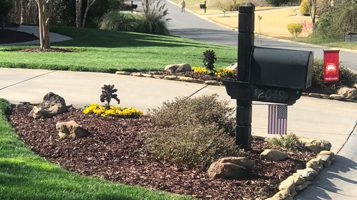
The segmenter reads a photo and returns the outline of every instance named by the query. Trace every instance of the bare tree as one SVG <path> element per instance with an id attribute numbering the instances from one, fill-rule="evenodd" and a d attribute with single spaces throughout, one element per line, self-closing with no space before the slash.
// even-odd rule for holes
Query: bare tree
<path id="1" fill-rule="evenodd" d="M 76 26 L 77 28 L 81 27 L 82 23 L 82 0 L 76 0 Z"/>
<path id="2" fill-rule="evenodd" d="M 316 21 L 317 9 L 317 0 L 309 0 L 308 4 L 308 8 L 309 12 L 312 22 L 312 29 L 314 29 Z"/>
<path id="3" fill-rule="evenodd" d="M 82 23 L 82 24 L 83 29 L 85 26 L 87 15 L 90 7 L 94 4 L 96 0 L 87 0 L 87 4 L 83 18 Z"/>
<path id="4" fill-rule="evenodd" d="M 49 28 L 49 18 L 50 20 L 49 14 L 47 10 L 50 0 L 36 0 L 36 1 L 38 8 L 39 24 L 40 42 L 40 47 L 42 50 L 49 49 L 50 49 L 50 45 Z"/>

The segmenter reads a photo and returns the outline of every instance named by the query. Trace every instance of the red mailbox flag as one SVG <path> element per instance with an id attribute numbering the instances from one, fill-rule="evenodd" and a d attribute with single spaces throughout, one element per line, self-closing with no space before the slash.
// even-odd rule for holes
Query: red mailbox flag
<path id="1" fill-rule="evenodd" d="M 324 81 L 327 82 L 335 82 L 339 80 L 339 50 L 324 50 Z"/>

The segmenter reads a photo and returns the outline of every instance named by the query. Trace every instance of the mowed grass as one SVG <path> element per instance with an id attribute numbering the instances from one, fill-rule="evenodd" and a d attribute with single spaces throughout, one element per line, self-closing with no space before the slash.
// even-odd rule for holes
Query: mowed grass
<path id="1" fill-rule="evenodd" d="M 47 200 L 64 200 L 81 199 L 85 200 L 94 199 L 98 199 L 102 200 L 111 199 L 123 200 L 162 199 L 176 200 L 191 199 L 191 197 L 175 195 L 163 192 L 154 191 L 136 186 L 128 186 L 121 184 L 117 184 L 94 177 L 84 177 L 71 172 L 65 171 L 58 166 L 49 162 L 30 151 L 20 140 L 10 125 L 7 121 L 5 113 L 9 104 L 4 100 L 0 98 L 0 200 L 13 199 L 22 200 L 36 200 L 40 199 Z"/>
<path id="2" fill-rule="evenodd" d="M 0 45 L 0 67 L 40 68 L 44 69 L 65 70 L 88 71 L 114 72 L 120 70 L 134 71 L 141 70 L 158 70 L 163 69 L 167 64 L 188 63 L 192 66 L 202 66 L 203 52 L 209 49 L 213 49 L 216 53 L 217 60 L 216 67 L 225 67 L 232 63 L 236 62 L 237 54 L 236 48 L 226 46 L 212 45 L 172 36 L 163 36 L 129 32 L 106 31 L 95 29 L 78 29 L 70 27 L 55 27 L 50 31 L 70 36 L 73 40 L 52 44 L 52 47 L 62 47 L 71 49 L 75 52 L 66 53 L 50 52 L 45 53 L 23 52 L 14 51 L 30 47 L 28 46 L 12 46 Z"/>

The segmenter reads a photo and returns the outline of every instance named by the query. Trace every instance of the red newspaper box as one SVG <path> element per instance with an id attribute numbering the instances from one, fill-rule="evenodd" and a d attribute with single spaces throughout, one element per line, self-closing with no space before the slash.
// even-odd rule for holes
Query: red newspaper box
<path id="1" fill-rule="evenodd" d="M 339 81 L 339 50 L 324 50 L 324 81 L 327 82 L 334 82 Z"/>

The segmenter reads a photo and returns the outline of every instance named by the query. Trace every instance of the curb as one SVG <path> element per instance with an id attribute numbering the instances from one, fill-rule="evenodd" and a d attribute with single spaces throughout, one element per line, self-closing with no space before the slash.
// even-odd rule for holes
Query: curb
<path id="1" fill-rule="evenodd" d="M 223 83 L 219 81 L 213 80 L 206 80 L 206 81 L 195 79 L 190 77 L 175 75 L 156 75 L 151 73 L 137 72 L 129 73 L 131 72 L 122 71 L 118 71 L 114 74 L 121 75 L 132 76 L 150 78 L 162 79 L 167 80 L 180 81 L 193 83 L 197 83 L 216 86 L 223 86 Z M 317 93 L 306 93 L 304 92 L 300 95 L 303 96 L 331 100 L 335 100 L 347 102 L 357 103 L 357 99 L 348 99 L 340 95 L 332 94 L 334 95 L 329 95 Z"/>
<path id="2" fill-rule="evenodd" d="M 265 199 L 268 200 L 284 200 L 291 199 L 295 196 L 301 191 L 308 187 L 317 176 L 321 172 L 323 168 L 329 167 L 333 162 L 335 158 L 335 154 L 330 151 L 321 151 L 317 156 L 306 163 L 306 169 L 299 170 L 287 178 L 279 184 L 279 191 L 272 197 Z"/>

